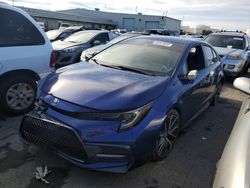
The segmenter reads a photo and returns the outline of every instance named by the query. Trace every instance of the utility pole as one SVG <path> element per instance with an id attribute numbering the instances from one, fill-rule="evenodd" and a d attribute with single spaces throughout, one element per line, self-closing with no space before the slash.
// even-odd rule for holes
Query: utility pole
<path id="1" fill-rule="evenodd" d="M 13 0 L 12 4 L 13 4 L 14 7 L 14 0 Z"/>

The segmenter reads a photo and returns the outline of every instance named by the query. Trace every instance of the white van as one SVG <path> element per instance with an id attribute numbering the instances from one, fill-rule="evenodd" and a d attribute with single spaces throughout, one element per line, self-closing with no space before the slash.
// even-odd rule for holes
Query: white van
<path id="1" fill-rule="evenodd" d="M 54 56 L 50 42 L 43 30 L 27 13 L 20 9 L 1 3 L 0 4 L 0 23 L 1 27 L 0 32 L 0 111 L 8 114 L 15 115 L 25 113 L 29 111 L 33 108 L 37 90 L 37 86 L 36 82 L 47 75 L 53 70 L 54 64 Z"/>

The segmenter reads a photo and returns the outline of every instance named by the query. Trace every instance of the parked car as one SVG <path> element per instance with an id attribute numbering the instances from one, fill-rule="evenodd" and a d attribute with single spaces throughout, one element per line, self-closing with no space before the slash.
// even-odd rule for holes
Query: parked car
<path id="1" fill-rule="evenodd" d="M 229 76 L 238 76 L 247 73 L 249 67 L 250 59 L 250 39 L 247 35 L 243 33 L 233 32 L 219 32 L 221 33 L 216 33 L 210 34 L 206 39 L 205 37 L 205 41 L 211 44 L 217 51 L 222 59 L 225 74 Z"/>
<path id="2" fill-rule="evenodd" d="M 79 63 L 59 69 L 47 77 L 40 85 L 39 101 L 35 113 L 24 116 L 20 129 L 20 134 L 24 141 L 51 148 L 64 158 L 80 166 L 94 170 L 118 172 L 124 172 L 142 164 L 151 159 L 156 160 L 163 160 L 172 149 L 179 131 L 188 125 L 193 119 L 210 105 L 215 103 L 223 83 L 222 77 L 223 75 L 221 63 L 217 54 L 211 46 L 203 42 L 172 37 L 154 36 L 140 36 L 123 41 L 108 48 L 89 60 L 93 63 Z"/>
<path id="3" fill-rule="evenodd" d="M 122 34 L 117 37 L 114 39 L 105 44 L 96 46 L 83 51 L 80 58 L 82 62 L 83 61 L 87 61 L 95 55 L 99 53 L 101 51 L 115 44 L 127 39 L 138 36 L 143 35 L 147 35 L 144 33 L 125 33 L 127 34 Z"/>
<path id="4" fill-rule="evenodd" d="M 115 30 L 110 30 L 113 32 L 119 34 L 123 34 L 129 32 L 125 29 L 113 29 Z"/>
<path id="5" fill-rule="evenodd" d="M 40 27 L 45 31 L 46 31 L 45 24 L 44 22 L 37 22 Z"/>
<path id="6" fill-rule="evenodd" d="M 177 31 L 162 29 L 145 29 L 144 32 L 150 34 L 162 35 L 169 36 L 179 36 L 179 32 Z"/>
<path id="7" fill-rule="evenodd" d="M 59 29 L 65 29 L 72 26 L 72 24 L 68 23 L 60 22 L 59 25 Z"/>
<path id="8" fill-rule="evenodd" d="M 32 109 L 35 99 L 37 88 L 36 81 L 46 76 L 53 70 L 54 62 L 54 58 L 51 44 L 43 30 L 27 13 L 18 8 L 0 3 L 0 23 L 1 27 L 0 32 L 0 95 L 0 111 L 3 111 L 8 114 L 20 114 L 25 113 Z"/>
<path id="9" fill-rule="evenodd" d="M 250 127 L 250 99 L 248 96 L 243 103 L 232 131 L 230 136 L 227 142 L 222 155 L 217 165 L 217 169 L 215 177 L 213 184 L 213 188 L 219 188 L 223 187 L 228 188 L 244 188 L 249 187 L 250 183 L 250 157 L 249 159 L 250 153 L 249 143 Z M 234 82 L 234 86 L 244 92 L 250 95 L 250 78 L 239 77 Z"/>
<path id="10" fill-rule="evenodd" d="M 117 35 L 113 33 L 108 31 L 92 30 L 87 30 L 85 31 L 81 31 L 73 34 L 65 39 L 58 41 L 53 42 L 52 45 L 55 52 L 56 58 L 56 68 L 61 67 L 75 63 L 80 61 L 81 52 L 91 47 L 106 43 L 116 37 Z"/>
<path id="11" fill-rule="evenodd" d="M 76 32 L 84 30 L 84 27 L 82 26 L 71 26 L 73 27 L 69 27 L 65 29 L 60 29 L 47 31 L 46 34 L 52 43 L 53 42 L 58 40 L 62 40 L 66 38 L 74 33 L 76 33 Z"/>

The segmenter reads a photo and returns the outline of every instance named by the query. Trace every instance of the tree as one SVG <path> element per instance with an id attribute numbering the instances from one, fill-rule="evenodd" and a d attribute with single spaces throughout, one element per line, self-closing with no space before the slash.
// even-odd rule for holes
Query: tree
<path id="1" fill-rule="evenodd" d="M 214 33 L 210 30 L 202 30 L 202 35 L 208 35 L 212 33 Z"/>

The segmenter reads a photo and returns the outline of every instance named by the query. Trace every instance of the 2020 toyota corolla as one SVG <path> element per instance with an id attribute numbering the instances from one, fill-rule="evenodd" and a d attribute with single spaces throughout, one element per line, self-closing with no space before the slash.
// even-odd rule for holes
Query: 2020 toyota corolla
<path id="1" fill-rule="evenodd" d="M 85 62 L 62 68 L 51 74 L 39 85 L 39 99 L 35 113 L 24 116 L 20 129 L 20 136 L 27 142 L 51 148 L 64 158 L 82 167 L 95 170 L 118 172 L 125 172 L 150 160 L 163 160 L 172 149 L 179 130 L 183 128 L 209 105 L 214 103 L 221 89 L 223 76 L 220 58 L 211 46 L 207 43 L 185 39 L 159 36 L 141 36 L 123 41 L 101 52 L 91 59 L 89 63 Z"/>

